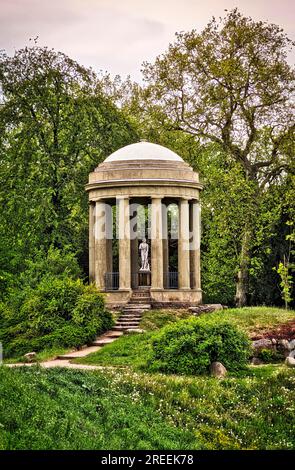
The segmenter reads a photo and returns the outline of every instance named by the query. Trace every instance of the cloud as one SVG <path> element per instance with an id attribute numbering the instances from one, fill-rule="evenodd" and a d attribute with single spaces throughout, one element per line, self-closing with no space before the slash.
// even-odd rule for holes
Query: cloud
<path id="1" fill-rule="evenodd" d="M 285 27 L 291 36 L 295 37 L 292 21 L 293 2 L 289 0 L 228 0 L 181 0 L 103 0 L 0 0 L 0 49 L 5 48 L 9 53 L 30 43 L 29 38 L 39 36 L 39 45 L 46 45 L 64 52 L 82 64 L 98 70 L 107 70 L 114 74 L 131 75 L 136 79 L 140 79 L 140 65 L 145 60 L 151 61 L 168 47 L 169 42 L 173 41 L 175 31 L 197 28 L 201 30 L 213 14 L 217 17 L 224 14 L 224 8 L 230 9 L 238 5 L 244 14 L 278 23 Z"/>

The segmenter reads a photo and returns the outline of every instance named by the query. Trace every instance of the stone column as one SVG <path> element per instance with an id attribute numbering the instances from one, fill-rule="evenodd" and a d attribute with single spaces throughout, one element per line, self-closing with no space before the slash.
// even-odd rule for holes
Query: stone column
<path id="1" fill-rule="evenodd" d="M 189 242 L 189 204 L 188 199 L 182 198 L 179 202 L 179 225 L 178 248 L 178 289 L 190 289 L 190 265 Z"/>
<path id="2" fill-rule="evenodd" d="M 162 234 L 163 238 L 162 242 L 163 246 L 163 270 L 164 276 L 163 280 L 164 288 L 169 288 L 169 281 L 168 277 L 169 265 L 169 255 L 168 234 L 168 220 L 167 207 L 166 205 L 162 205 Z"/>
<path id="3" fill-rule="evenodd" d="M 98 289 L 103 290 L 105 289 L 105 274 L 107 271 L 107 265 L 106 242 L 106 212 L 105 203 L 101 200 L 97 200 L 95 206 L 95 283 Z"/>
<path id="4" fill-rule="evenodd" d="M 106 250 L 107 262 L 106 261 L 107 268 L 107 272 L 112 274 L 113 270 L 113 251 L 112 247 L 113 233 L 113 220 L 112 205 L 106 203 L 105 205 L 106 213 L 106 217 L 105 221 L 106 227 Z"/>
<path id="5" fill-rule="evenodd" d="M 94 284 L 95 280 L 95 235 L 94 231 L 95 223 L 95 203 L 91 201 L 89 203 L 89 282 Z"/>
<path id="6" fill-rule="evenodd" d="M 130 227 L 131 233 L 131 285 L 132 289 L 138 289 L 138 281 L 139 259 L 139 254 L 138 245 L 139 247 L 138 238 L 137 214 L 138 204 L 132 202 L 130 211 L 131 221 Z"/>
<path id="7" fill-rule="evenodd" d="M 201 289 L 200 264 L 200 233 L 201 229 L 200 218 L 200 206 L 199 201 L 193 200 L 190 205 L 190 224 L 191 238 L 190 255 L 191 277 L 191 288 L 196 289 Z"/>
<path id="8" fill-rule="evenodd" d="M 129 197 L 121 196 L 117 197 L 118 219 L 118 228 L 119 250 L 119 290 L 131 290 L 131 260 L 130 237 L 130 225 L 129 202 Z"/>
<path id="9" fill-rule="evenodd" d="M 158 196 L 156 197 L 152 197 L 151 216 L 151 289 L 163 289 L 163 253 L 162 230 L 162 198 Z"/>

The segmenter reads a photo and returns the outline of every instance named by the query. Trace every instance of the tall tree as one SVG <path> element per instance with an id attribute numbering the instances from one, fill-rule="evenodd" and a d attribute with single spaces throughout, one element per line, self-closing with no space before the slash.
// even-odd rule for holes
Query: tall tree
<path id="1" fill-rule="evenodd" d="M 214 18 L 200 34 L 196 30 L 177 34 L 175 43 L 170 45 L 168 51 L 157 58 L 154 64 L 145 63 L 143 71 L 146 84 L 144 91 L 145 112 L 156 117 L 168 129 L 182 131 L 193 136 L 204 144 L 212 142 L 219 147 L 230 169 L 234 161 L 242 168 L 245 180 L 251 185 L 252 201 L 247 212 L 243 214 L 243 228 L 239 242 L 239 266 L 236 285 L 236 303 L 240 306 L 245 305 L 247 301 L 251 249 L 254 237 L 256 215 L 260 205 L 256 203 L 271 184 L 279 178 L 283 178 L 289 172 L 294 172 L 294 103 L 295 73 L 287 61 L 287 55 L 293 44 L 279 26 L 255 21 L 242 15 L 235 9 L 218 21 Z"/>
<path id="2" fill-rule="evenodd" d="M 57 247 L 68 245 L 85 259 L 87 248 L 87 198 L 84 187 L 87 182 L 89 172 L 112 151 L 137 139 L 136 134 L 132 126 L 122 113 L 103 92 L 99 81 L 93 72 L 86 69 L 65 55 L 50 49 L 35 47 L 18 50 L 12 58 L 3 53 L 0 59 L 0 81 L 2 93 L 0 111 L 0 202 L 3 208 L 0 221 L 2 236 L 10 240 L 11 252 L 20 254 L 24 257 L 31 255 L 36 247 L 53 245 Z"/>

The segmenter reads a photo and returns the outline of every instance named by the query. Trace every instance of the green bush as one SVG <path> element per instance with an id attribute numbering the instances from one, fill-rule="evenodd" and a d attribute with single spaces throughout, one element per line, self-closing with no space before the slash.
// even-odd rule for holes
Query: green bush
<path id="1" fill-rule="evenodd" d="M 19 297 L 19 305 L 7 302 L 0 304 L 0 341 L 2 341 L 5 356 L 15 356 L 26 353 L 30 350 L 38 351 L 52 347 L 78 347 L 93 340 L 97 335 L 112 327 L 113 321 L 111 314 L 105 308 L 103 295 L 98 293 L 95 287 L 84 285 L 81 280 L 68 277 L 61 278 L 52 276 L 45 276 L 35 289 L 26 288 Z"/>
<path id="2" fill-rule="evenodd" d="M 208 372 L 210 365 L 213 361 L 219 361 L 223 363 L 228 370 L 237 370 L 246 366 L 250 353 L 250 342 L 245 334 L 229 323 L 223 322 L 210 323 L 206 324 L 201 322 L 195 318 L 178 322 L 174 325 L 169 325 L 154 335 L 152 342 L 152 352 L 148 360 L 147 366 L 149 370 L 181 374 L 202 374 Z"/>
<path id="3" fill-rule="evenodd" d="M 265 363 L 277 363 L 282 362 L 285 358 L 284 354 L 278 351 L 267 349 L 261 349 L 258 354 L 258 358 L 262 360 Z"/>

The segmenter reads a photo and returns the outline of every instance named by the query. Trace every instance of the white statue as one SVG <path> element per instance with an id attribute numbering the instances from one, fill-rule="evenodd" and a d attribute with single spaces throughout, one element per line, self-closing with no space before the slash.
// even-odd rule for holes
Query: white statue
<path id="1" fill-rule="evenodd" d="M 150 271 L 150 269 L 148 259 L 149 246 L 148 245 L 145 238 L 143 238 L 142 241 L 139 246 L 139 249 L 141 253 L 141 266 L 140 271 Z"/>

